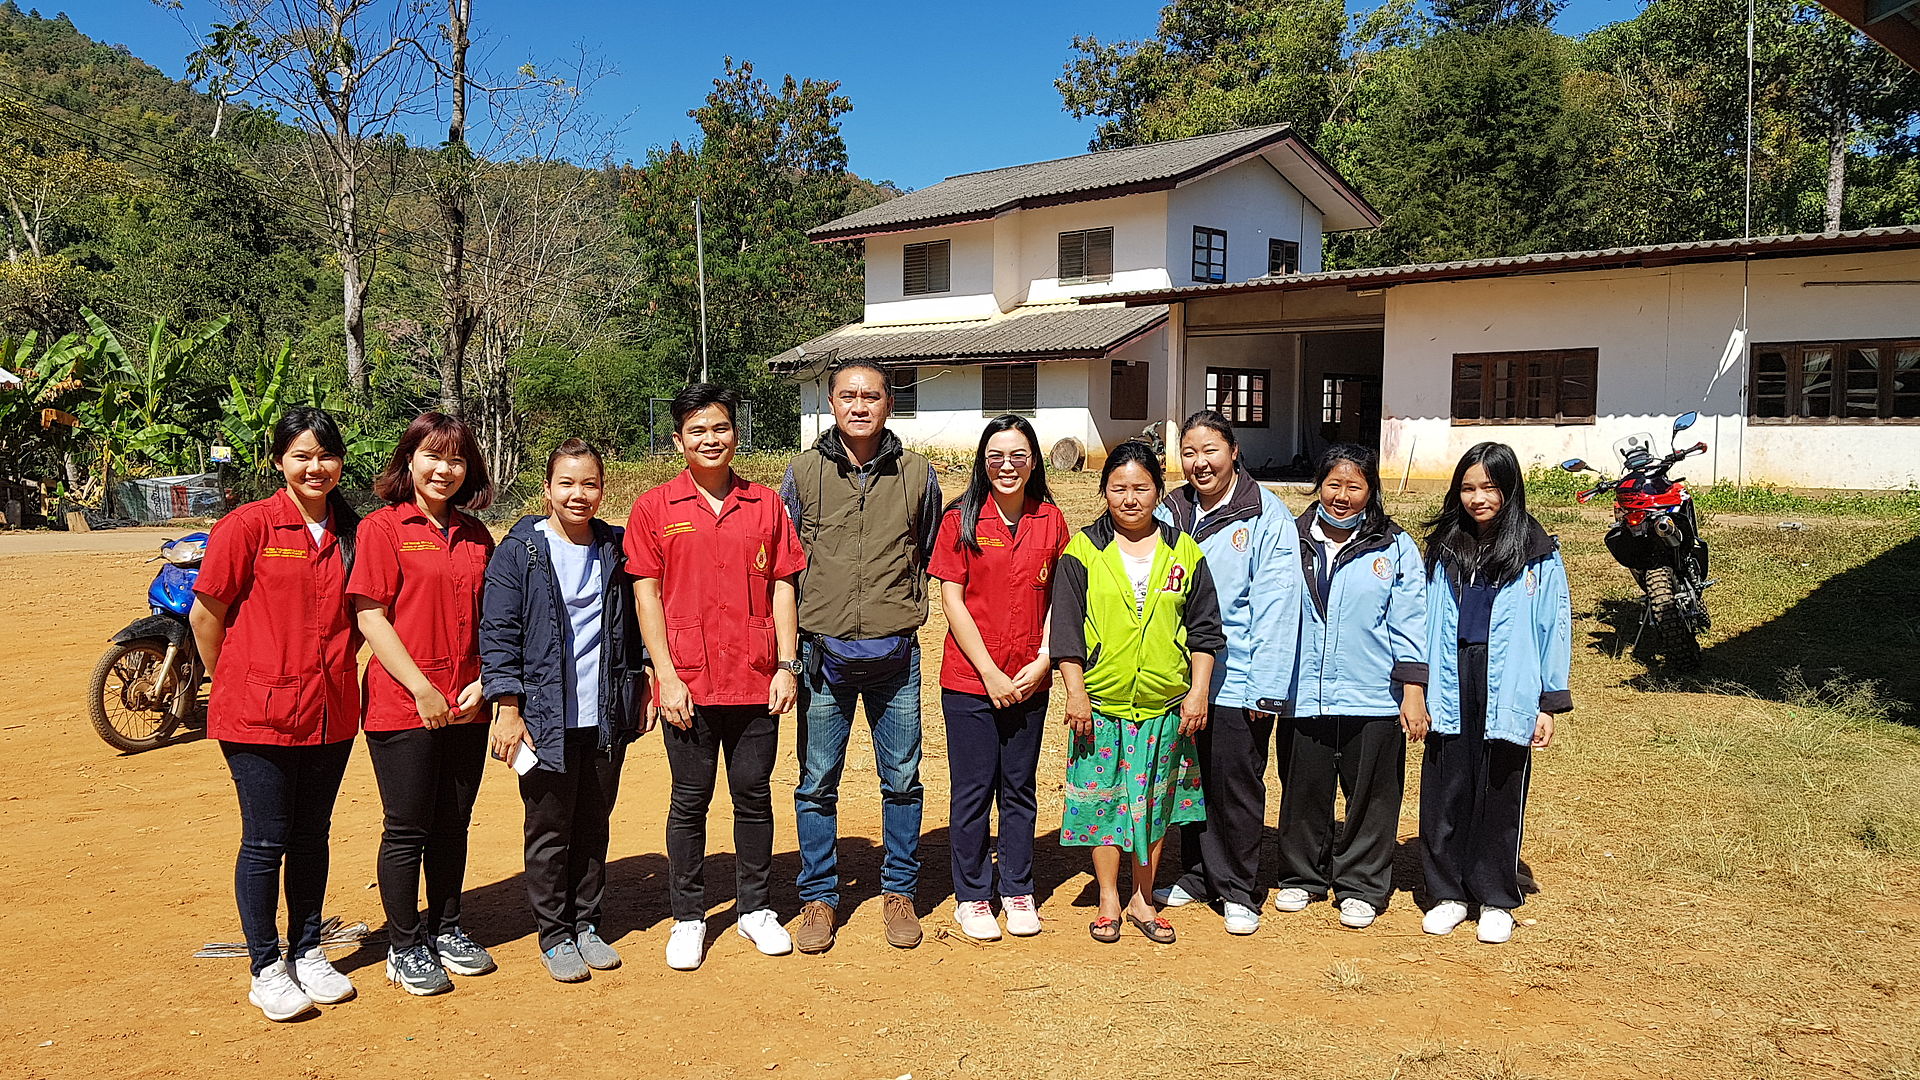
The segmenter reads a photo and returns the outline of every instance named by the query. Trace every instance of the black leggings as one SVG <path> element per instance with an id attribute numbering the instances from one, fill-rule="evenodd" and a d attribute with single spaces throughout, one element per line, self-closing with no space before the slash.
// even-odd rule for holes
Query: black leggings
<path id="1" fill-rule="evenodd" d="M 488 726 L 483 723 L 462 723 L 431 730 L 422 728 L 366 734 L 384 809 L 384 829 L 378 856 L 377 875 L 391 947 L 398 951 L 430 943 L 436 936 L 459 925 L 471 816 L 488 756 Z M 420 884 L 424 867 L 427 909 L 424 920 L 420 913 Z"/>
<path id="2" fill-rule="evenodd" d="M 222 741 L 220 745 L 235 784 L 241 811 L 242 836 L 235 867 L 235 895 L 253 975 L 282 958 L 277 919 L 282 868 L 284 872 L 291 957 L 320 947 L 323 905 L 328 875 L 331 815 L 353 745 L 351 739 L 331 744 L 295 747 Z"/>

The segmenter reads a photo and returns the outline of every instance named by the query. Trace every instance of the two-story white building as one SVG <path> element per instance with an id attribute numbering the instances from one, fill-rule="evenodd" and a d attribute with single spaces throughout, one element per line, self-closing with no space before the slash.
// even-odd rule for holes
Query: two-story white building
<path id="1" fill-rule="evenodd" d="M 1218 401 L 1240 422 L 1251 462 L 1288 461 L 1298 449 L 1293 418 L 1277 415 L 1264 380 L 1226 349 L 1214 366 L 1182 364 L 1168 305 L 1082 304 L 1093 294 L 1233 283 L 1320 270 L 1322 232 L 1377 226 L 1378 214 L 1285 124 L 1191 138 L 961 175 L 810 230 L 816 242 L 859 242 L 865 250 L 865 317 L 770 359 L 773 366 L 802 378 L 802 438 L 809 441 L 832 422 L 824 397 L 824 371 L 836 360 L 868 359 L 888 368 L 897 387 L 894 430 L 911 445 L 972 450 L 986 420 L 1009 411 L 1032 416 L 1044 449 L 1071 439 L 1096 463 L 1115 444 L 1166 418 L 1170 402 Z"/>

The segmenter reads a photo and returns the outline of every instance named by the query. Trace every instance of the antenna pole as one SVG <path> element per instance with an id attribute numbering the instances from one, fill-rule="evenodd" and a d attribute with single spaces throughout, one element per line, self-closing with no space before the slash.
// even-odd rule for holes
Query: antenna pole
<path id="1" fill-rule="evenodd" d="M 701 381 L 708 382 L 708 343 L 706 295 L 705 288 L 703 225 L 701 199 L 697 195 L 693 201 L 694 219 L 696 234 L 696 259 L 699 305 Z"/>

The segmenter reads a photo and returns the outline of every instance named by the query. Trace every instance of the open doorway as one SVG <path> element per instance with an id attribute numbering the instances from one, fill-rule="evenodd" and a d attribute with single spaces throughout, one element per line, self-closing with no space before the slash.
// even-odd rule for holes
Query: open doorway
<path id="1" fill-rule="evenodd" d="M 1355 443 L 1377 449 L 1380 437 L 1383 330 L 1352 330 L 1302 333 L 1302 371 L 1300 428 L 1303 455 L 1314 460 L 1327 446 L 1338 443 Z"/>

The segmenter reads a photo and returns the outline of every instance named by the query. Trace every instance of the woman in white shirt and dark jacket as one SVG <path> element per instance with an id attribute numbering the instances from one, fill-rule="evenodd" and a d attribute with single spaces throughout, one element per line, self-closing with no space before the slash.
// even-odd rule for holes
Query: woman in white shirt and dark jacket
<path id="1" fill-rule="evenodd" d="M 1468 904 L 1479 904 L 1479 941 L 1505 943 L 1513 930 L 1512 910 L 1523 901 L 1518 870 L 1532 749 L 1551 745 L 1556 715 L 1570 710 L 1571 613 L 1567 576 L 1556 542 L 1526 510 L 1523 474 L 1512 448 L 1492 441 L 1474 446 L 1461 458 L 1439 515 L 1429 523 L 1426 558 L 1431 725 L 1422 766 L 1420 826 L 1427 891 L 1437 901 L 1422 922 L 1428 934 L 1448 934 L 1469 916 Z"/>
<path id="2" fill-rule="evenodd" d="M 1315 503 L 1297 517 L 1298 547 L 1305 586 L 1290 747 L 1284 762 L 1279 846 L 1282 868 L 1274 904 L 1282 912 L 1298 911 L 1330 893 L 1338 899 L 1341 924 L 1357 930 L 1369 926 L 1385 908 L 1392 889 L 1392 864 L 1404 787 L 1406 743 L 1425 735 L 1427 664 L 1425 572 L 1417 544 L 1385 514 L 1376 453 L 1359 445 L 1341 444 L 1326 449 L 1317 469 Z M 1336 786 L 1347 800 L 1344 826 L 1336 839 L 1333 828 Z"/>

